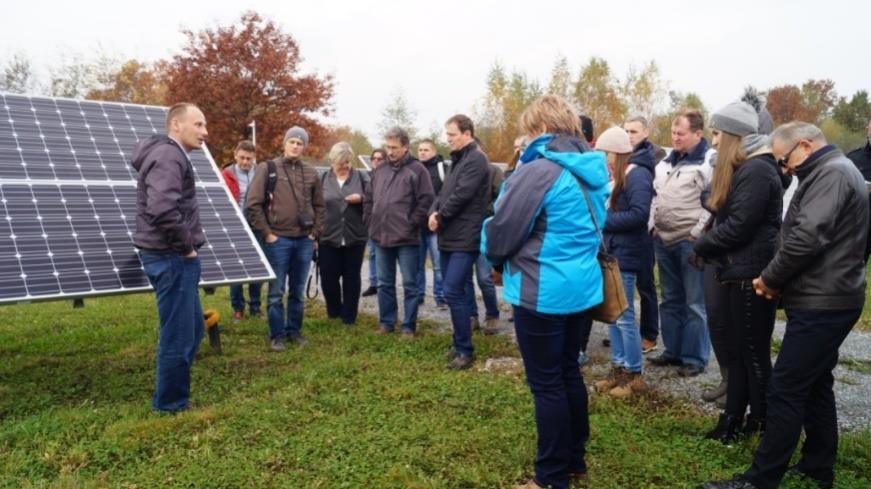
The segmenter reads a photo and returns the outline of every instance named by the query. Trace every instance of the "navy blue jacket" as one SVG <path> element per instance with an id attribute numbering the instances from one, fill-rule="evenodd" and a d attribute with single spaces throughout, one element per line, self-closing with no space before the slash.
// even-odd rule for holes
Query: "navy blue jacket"
<path id="1" fill-rule="evenodd" d="M 653 179 L 656 162 L 654 145 L 646 140 L 638 144 L 628 162 L 637 166 L 627 174 L 624 188 L 617 198 L 616 206 L 612 205 L 608 210 L 604 231 L 605 243 L 609 253 L 617 258 L 621 271 L 637 272 L 648 262 L 653 248 L 653 242 L 648 232 L 648 222 L 653 194 Z"/>

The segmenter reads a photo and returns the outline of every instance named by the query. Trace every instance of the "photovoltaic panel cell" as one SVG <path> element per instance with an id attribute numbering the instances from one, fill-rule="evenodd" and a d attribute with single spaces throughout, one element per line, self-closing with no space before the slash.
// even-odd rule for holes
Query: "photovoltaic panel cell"
<path id="1" fill-rule="evenodd" d="M 0 266 L 0 303 L 72 298 L 148 290 L 149 286 L 132 240 L 135 229 L 137 172 L 129 165 L 133 148 L 138 140 L 163 132 L 166 109 L 161 107 L 0 94 Z M 274 279 L 272 271 L 206 150 L 196 150 L 191 156 L 196 177 L 197 194 L 206 242 L 199 252 L 202 263 L 201 285 L 210 286 Z"/>

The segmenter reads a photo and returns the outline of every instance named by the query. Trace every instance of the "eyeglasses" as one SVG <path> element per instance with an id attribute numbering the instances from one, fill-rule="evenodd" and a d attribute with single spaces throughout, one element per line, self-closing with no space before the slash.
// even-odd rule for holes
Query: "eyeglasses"
<path id="1" fill-rule="evenodd" d="M 795 144 L 791 150 L 786 153 L 783 157 L 777 160 L 778 165 L 782 167 L 786 167 L 790 159 L 792 153 L 797 149 L 801 142 L 802 141 L 800 141 Z"/>

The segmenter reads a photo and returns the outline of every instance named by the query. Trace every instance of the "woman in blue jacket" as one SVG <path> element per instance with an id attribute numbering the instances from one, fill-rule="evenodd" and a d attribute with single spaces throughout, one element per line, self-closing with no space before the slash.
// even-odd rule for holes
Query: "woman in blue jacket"
<path id="1" fill-rule="evenodd" d="M 481 250 L 492 264 L 503 273 L 504 299 L 513 306 L 516 335 L 535 406 L 538 442 L 534 479 L 522 486 L 531 489 L 540 487 L 569 488 L 570 479 L 586 476 L 585 446 L 589 433 L 586 389 L 580 373 L 577 358 L 582 336 L 590 329 L 591 320 L 585 312 L 603 301 L 602 274 L 596 258 L 601 241 L 592 220 L 592 211 L 600 223 L 605 221 L 605 202 L 609 192 L 604 153 L 584 152 L 586 147 L 579 135 L 578 116 L 568 103 L 558 97 L 548 95 L 535 100 L 521 116 L 521 126 L 531 141 L 521 157 L 519 166 L 506 182 L 496 203 L 494 216 L 486 221 L 483 229 Z"/>
<path id="2" fill-rule="evenodd" d="M 647 230 L 651 203 L 653 196 L 653 176 L 655 161 L 654 150 L 650 143 L 640 145 L 634 153 L 628 134 L 622 128 L 614 127 L 603 132 L 598 139 L 596 149 L 605 152 L 613 186 L 604 227 L 604 238 L 608 252 L 617 258 L 627 298 L 628 308 L 615 324 L 609 326 L 612 367 L 607 377 L 595 384 L 597 391 L 607 393 L 614 397 L 623 398 L 646 391 L 647 386 L 642 376 L 642 354 L 640 330 L 635 320 L 634 305 L 634 295 L 636 275 L 644 264 L 641 260 L 652 252 L 653 244 Z"/>

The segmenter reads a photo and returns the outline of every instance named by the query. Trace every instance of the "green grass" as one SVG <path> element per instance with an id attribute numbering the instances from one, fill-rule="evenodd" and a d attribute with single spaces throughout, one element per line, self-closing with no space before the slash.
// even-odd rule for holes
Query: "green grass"
<path id="1" fill-rule="evenodd" d="M 280 354 L 267 352 L 263 321 L 222 322 L 225 355 L 214 355 L 205 342 L 193 372 L 193 410 L 176 416 L 158 416 L 150 410 L 157 320 L 152 295 L 140 295 L 87 300 L 85 309 L 72 309 L 68 303 L 47 303 L 0 308 L 0 487 L 73 488 L 236 487 L 365 488 L 505 488 L 529 478 L 535 453 L 535 430 L 531 398 L 521 376 L 472 371 L 447 372 L 442 354 L 450 339 L 426 325 L 415 343 L 373 335 L 374 320 L 365 317 L 352 331 L 323 318 L 320 308 L 312 306 L 304 330 L 311 343 Z M 744 468 L 751 458 L 753 441 L 729 449 L 698 437 L 715 421 L 683 402 L 653 395 L 626 403 L 591 399 L 592 437 L 588 445 L 589 482 L 582 487 L 609 488 L 646 487 L 694 487 L 711 477 L 725 477 Z M 843 435 L 838 463 L 839 488 L 867 488 L 871 483 L 871 436 L 866 432 Z M 475 337 L 479 357 L 516 356 L 515 349 L 506 338 Z M 205 306 L 218 308 L 226 319 L 230 313 L 225 289 L 204 300 Z M 808 487 L 792 480 L 783 487 Z"/>

